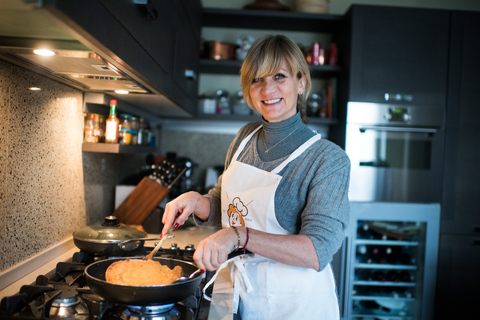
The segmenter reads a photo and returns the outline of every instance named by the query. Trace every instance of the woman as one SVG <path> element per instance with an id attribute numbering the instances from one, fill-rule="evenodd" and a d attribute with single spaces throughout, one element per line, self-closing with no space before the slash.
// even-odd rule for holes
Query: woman
<path id="1" fill-rule="evenodd" d="M 205 196 L 191 191 L 166 204 L 163 220 L 165 233 L 172 225 L 177 228 L 193 213 L 198 224 L 223 226 L 221 230 L 201 241 L 194 254 L 194 260 L 201 269 L 215 270 L 223 265 L 229 253 L 236 248 L 246 249 L 254 254 L 235 258 L 235 266 L 245 267 L 243 281 L 234 281 L 240 296 L 239 309 L 242 319 L 338 319 L 339 315 L 333 275 L 329 264 L 342 243 L 349 216 L 348 188 L 350 167 L 349 159 L 341 148 L 324 139 L 306 126 L 305 105 L 311 86 L 309 70 L 302 53 L 296 44 L 286 37 L 268 35 L 257 40 L 249 51 L 241 68 L 241 81 L 244 96 L 249 106 L 263 115 L 262 122 L 250 123 L 241 128 L 228 150 L 224 171 L 215 187 Z M 240 273 L 236 271 L 237 280 Z"/>

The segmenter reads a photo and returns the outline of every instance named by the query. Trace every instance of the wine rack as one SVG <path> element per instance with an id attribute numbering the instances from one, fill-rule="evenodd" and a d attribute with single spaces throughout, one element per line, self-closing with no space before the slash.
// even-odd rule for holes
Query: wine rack
<path id="1" fill-rule="evenodd" d="M 437 204 L 373 203 L 351 202 L 351 218 L 347 240 L 348 247 L 344 270 L 345 274 L 342 308 L 342 319 L 370 320 L 375 319 L 404 320 L 432 319 L 430 307 L 433 306 L 436 264 L 438 249 L 439 215 L 441 210 Z"/>

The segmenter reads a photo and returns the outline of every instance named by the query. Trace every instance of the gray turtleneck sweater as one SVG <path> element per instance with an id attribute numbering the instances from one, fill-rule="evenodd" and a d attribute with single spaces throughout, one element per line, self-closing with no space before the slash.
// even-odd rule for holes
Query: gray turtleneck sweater
<path id="1" fill-rule="evenodd" d="M 275 214 L 280 225 L 291 234 L 303 234 L 308 236 L 312 241 L 316 250 L 321 270 L 332 260 L 333 256 L 340 248 L 349 219 L 349 208 L 348 191 L 350 167 L 350 160 L 342 149 L 328 140 L 320 139 L 278 173 L 283 176 L 275 195 Z M 255 133 L 239 156 L 237 160 L 267 171 L 271 171 L 286 159 L 290 154 L 311 137 L 316 134 L 302 122 L 299 113 L 291 118 L 278 123 L 270 123 L 266 121 L 250 123 L 241 128 L 229 148 L 225 164 L 225 170 L 230 165 L 232 157 L 243 139 L 260 125 L 264 127 Z M 221 226 L 221 189 L 222 175 L 219 181 L 207 194 L 211 204 L 211 211 L 209 219 L 201 224 Z"/>

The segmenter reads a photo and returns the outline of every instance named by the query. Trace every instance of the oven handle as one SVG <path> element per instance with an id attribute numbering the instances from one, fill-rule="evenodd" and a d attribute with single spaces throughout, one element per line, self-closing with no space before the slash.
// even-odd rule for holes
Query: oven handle
<path id="1" fill-rule="evenodd" d="M 435 133 L 439 130 L 432 128 L 419 128 L 399 127 L 379 126 L 364 126 L 366 127 L 361 127 L 360 126 L 359 131 L 363 133 L 367 130 L 382 131 L 405 132 L 420 133 Z"/>

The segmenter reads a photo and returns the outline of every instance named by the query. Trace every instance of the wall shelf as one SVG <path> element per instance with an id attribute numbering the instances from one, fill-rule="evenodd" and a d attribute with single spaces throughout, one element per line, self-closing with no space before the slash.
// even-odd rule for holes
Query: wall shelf
<path id="1" fill-rule="evenodd" d="M 135 145 L 127 145 L 104 143 L 82 143 L 82 151 L 87 152 L 110 153 L 123 154 L 146 153 L 155 153 L 156 149 L 155 147 Z"/>

